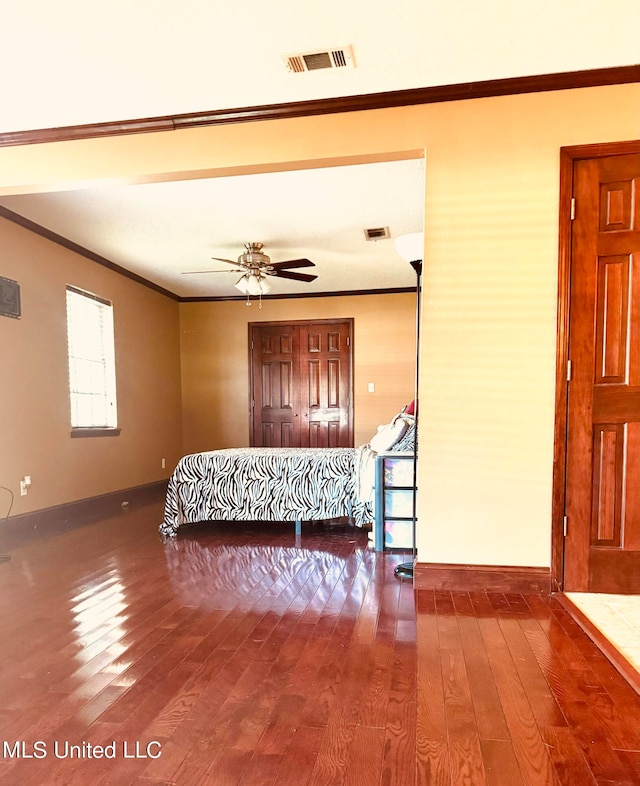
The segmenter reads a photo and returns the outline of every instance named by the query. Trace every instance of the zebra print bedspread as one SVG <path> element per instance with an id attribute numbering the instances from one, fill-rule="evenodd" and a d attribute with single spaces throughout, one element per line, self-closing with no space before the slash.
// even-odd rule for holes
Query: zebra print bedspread
<path id="1" fill-rule="evenodd" d="M 367 458 L 362 448 L 231 448 L 184 456 L 179 462 L 169 481 L 163 522 L 160 526 L 160 534 L 173 537 L 181 525 L 214 520 L 237 521 L 303 521 L 329 519 L 347 516 L 359 527 L 373 521 L 370 495 L 362 495 L 361 466 Z"/>

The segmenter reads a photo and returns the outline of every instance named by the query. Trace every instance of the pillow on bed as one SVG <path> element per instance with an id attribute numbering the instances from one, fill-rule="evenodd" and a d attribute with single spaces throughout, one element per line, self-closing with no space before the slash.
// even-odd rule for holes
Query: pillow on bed
<path id="1" fill-rule="evenodd" d="M 408 419 L 408 427 L 405 433 L 402 437 L 392 448 L 392 452 L 407 452 L 415 450 L 415 419 L 412 417 Z"/>
<path id="2" fill-rule="evenodd" d="M 372 438 L 369 444 L 370 448 L 376 453 L 388 451 L 401 440 L 408 428 L 408 424 L 402 417 L 396 417 L 391 423 L 379 427 L 377 432 Z"/>

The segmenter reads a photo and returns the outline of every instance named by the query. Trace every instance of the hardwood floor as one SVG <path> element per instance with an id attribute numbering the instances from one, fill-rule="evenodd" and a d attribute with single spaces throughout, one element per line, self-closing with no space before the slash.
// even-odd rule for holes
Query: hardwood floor
<path id="1" fill-rule="evenodd" d="M 17 785 L 208 784 L 215 786 L 402 786 L 429 784 L 640 785 L 640 700 L 555 599 L 541 596 L 419 591 L 393 575 L 393 565 L 407 557 L 369 551 L 365 533 L 345 527 L 305 527 L 298 542 L 290 525 L 201 525 L 164 544 L 157 533 L 162 505 L 153 504 L 12 550 L 12 560 L 0 566 L 0 783 Z"/>

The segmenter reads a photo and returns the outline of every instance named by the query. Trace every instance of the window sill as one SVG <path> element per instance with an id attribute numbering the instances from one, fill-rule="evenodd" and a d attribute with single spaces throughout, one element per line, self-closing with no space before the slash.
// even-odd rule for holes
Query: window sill
<path id="1" fill-rule="evenodd" d="M 73 438 L 100 437 L 119 436 L 121 432 L 121 428 L 72 428 L 70 435 Z"/>

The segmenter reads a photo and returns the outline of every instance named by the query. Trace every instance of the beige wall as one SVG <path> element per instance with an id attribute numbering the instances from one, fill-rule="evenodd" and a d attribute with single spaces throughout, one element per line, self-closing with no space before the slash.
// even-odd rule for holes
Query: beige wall
<path id="1" fill-rule="evenodd" d="M 637 85 L 626 89 L 600 89 L 493 99 L 447 106 L 447 122 L 432 135 L 427 155 L 426 261 L 421 394 L 422 432 L 419 554 L 422 561 L 508 565 L 550 565 L 550 544 L 555 374 L 559 191 L 559 150 L 561 146 L 640 138 L 640 93 Z"/>
<path id="2" fill-rule="evenodd" d="M 550 558 L 555 336 L 557 285 L 559 150 L 561 146 L 640 139 L 640 85 L 633 84 L 438 104 L 72 142 L 0 150 L 0 193 L 56 188 L 61 180 L 77 184 L 100 178 L 146 179 L 251 171 L 363 161 L 426 153 L 424 300 L 422 332 L 418 552 L 419 560 L 479 564 L 549 566 Z"/>
<path id="3" fill-rule="evenodd" d="M 184 449 L 186 453 L 232 446 L 249 445 L 248 384 L 249 377 L 248 322 L 343 318 L 354 318 L 354 441 L 357 446 L 368 441 L 380 424 L 386 422 L 413 398 L 415 385 L 415 294 L 397 294 L 273 300 L 265 300 L 261 311 L 255 302 L 249 309 L 244 302 L 184 303 L 180 307 Z M 367 382 L 375 382 L 375 393 L 367 393 Z"/>
<path id="4" fill-rule="evenodd" d="M 17 280 L 21 286 L 22 319 L 0 318 L 0 356 L 2 360 L 0 395 L 0 485 L 10 488 L 15 496 L 13 515 L 159 480 L 166 476 L 181 453 L 178 303 L 0 218 L 0 275 Z M 122 433 L 117 437 L 71 439 L 66 334 L 66 284 L 72 284 L 113 301 L 117 380 L 118 418 Z M 19 481 L 25 475 L 32 475 L 32 486 L 27 496 L 20 496 Z M 0 492 L 0 517 L 5 516 L 10 498 L 6 492 Z M 162 457 L 167 460 L 167 469 L 161 469 Z"/>

